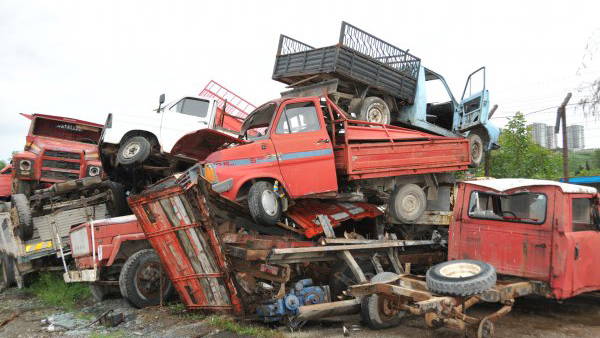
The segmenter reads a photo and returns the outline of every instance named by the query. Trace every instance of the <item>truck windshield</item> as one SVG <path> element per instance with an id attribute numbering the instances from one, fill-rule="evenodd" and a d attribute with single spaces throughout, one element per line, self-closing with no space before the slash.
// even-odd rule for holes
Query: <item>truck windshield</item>
<path id="1" fill-rule="evenodd" d="M 100 140 L 102 128 L 58 120 L 49 119 L 40 117 L 36 117 L 33 123 L 34 123 L 32 134 L 39 136 L 49 137 L 72 141 L 95 144 Z"/>
<path id="2" fill-rule="evenodd" d="M 245 139 L 249 140 L 253 140 L 260 139 L 266 136 L 268 129 L 270 123 L 275 112 L 277 105 L 274 103 L 268 103 L 258 108 L 253 112 L 249 115 L 243 124 L 241 130 L 241 135 L 243 135 Z"/>
<path id="3" fill-rule="evenodd" d="M 530 192 L 511 194 L 497 194 L 478 191 L 473 191 L 471 194 L 468 213 L 470 217 L 503 221 L 525 223 L 542 224 L 545 220 L 547 203 L 547 199 L 545 195 L 540 193 L 528 193 Z"/>

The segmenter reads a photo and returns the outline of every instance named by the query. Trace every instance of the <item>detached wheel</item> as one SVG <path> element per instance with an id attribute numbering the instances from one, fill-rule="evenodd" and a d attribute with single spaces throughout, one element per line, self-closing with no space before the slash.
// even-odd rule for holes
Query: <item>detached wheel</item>
<path id="1" fill-rule="evenodd" d="M 376 123 L 389 124 L 391 120 L 390 115 L 390 110 L 388 106 L 384 100 L 378 97 L 368 97 L 365 98 L 358 114 L 360 120 Z"/>
<path id="2" fill-rule="evenodd" d="M 269 225 L 275 225 L 280 220 L 282 213 L 282 205 L 280 197 L 273 191 L 273 184 L 266 181 L 258 181 L 253 184 L 250 189 L 248 195 L 248 205 L 250 213 L 253 219 L 258 223 Z"/>
<path id="3" fill-rule="evenodd" d="M 117 153 L 117 164 L 121 165 L 128 166 L 138 163 L 144 162 L 149 156 L 151 152 L 152 146 L 149 140 L 142 136 L 134 136 L 124 141 L 120 146 Z"/>
<path id="4" fill-rule="evenodd" d="M 23 194 L 14 194 L 11 198 L 12 202 L 11 215 L 11 220 L 15 229 L 15 233 L 21 240 L 25 241 L 31 239 L 34 231 L 30 205 L 29 202 L 28 197 Z"/>
<path id="5" fill-rule="evenodd" d="M 401 223 L 413 223 L 419 219 L 423 214 L 426 208 L 427 201 L 426 196 L 422 188 L 415 184 L 404 184 L 396 187 L 392 193 L 388 202 L 389 209 L 392 216 Z"/>
<path id="6" fill-rule="evenodd" d="M 398 326 L 403 318 L 406 314 L 406 311 L 399 310 L 400 301 L 399 297 L 392 297 L 384 295 L 374 294 L 361 299 L 361 317 L 368 326 L 373 329 L 383 329 Z M 371 279 L 371 283 L 376 282 L 382 282 L 398 276 L 397 274 L 390 272 L 383 272 L 376 275 Z"/>
<path id="7" fill-rule="evenodd" d="M 469 140 L 470 148 L 471 162 L 470 166 L 474 168 L 479 167 L 483 160 L 484 154 L 484 145 L 481 136 L 474 132 L 470 132 L 467 138 Z"/>
<path id="8" fill-rule="evenodd" d="M 438 264 L 430 268 L 426 274 L 426 281 L 428 289 L 432 292 L 440 295 L 463 296 L 470 296 L 482 293 L 495 285 L 497 276 L 494 267 L 489 264 L 480 261 L 472 260 L 455 260 Z"/>
<path id="9" fill-rule="evenodd" d="M 170 298 L 174 290 L 170 281 L 164 272 L 161 277 L 161 261 L 153 249 L 145 249 L 137 252 L 128 258 L 123 267 L 120 273 L 119 280 L 119 286 L 122 296 L 128 300 L 133 305 L 138 308 L 157 305 L 160 304 L 160 290 L 161 278 L 163 287 L 162 293 L 164 301 Z"/>

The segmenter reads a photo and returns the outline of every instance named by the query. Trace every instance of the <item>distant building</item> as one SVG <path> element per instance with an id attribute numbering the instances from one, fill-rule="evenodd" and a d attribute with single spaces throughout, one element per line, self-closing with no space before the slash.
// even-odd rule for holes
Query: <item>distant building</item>
<path id="1" fill-rule="evenodd" d="M 567 144 L 569 149 L 585 149 L 584 138 L 584 126 L 580 125 L 572 125 L 567 127 Z"/>
<path id="2" fill-rule="evenodd" d="M 557 147 L 557 134 L 555 134 L 554 130 L 554 126 L 547 126 L 546 133 L 546 148 L 551 149 L 556 149 Z"/>
<path id="3" fill-rule="evenodd" d="M 528 126 L 528 127 L 531 131 L 532 138 L 535 143 L 544 147 L 547 147 L 547 125 L 543 123 L 533 123 Z"/>

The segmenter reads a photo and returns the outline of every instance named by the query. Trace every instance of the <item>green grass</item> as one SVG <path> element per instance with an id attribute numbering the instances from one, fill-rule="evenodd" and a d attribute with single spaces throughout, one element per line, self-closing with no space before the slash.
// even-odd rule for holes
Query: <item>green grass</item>
<path id="1" fill-rule="evenodd" d="M 73 310 L 76 306 L 77 303 L 87 300 L 91 295 L 88 287 L 86 283 L 65 283 L 59 275 L 47 272 L 39 274 L 39 278 L 28 287 L 28 291 L 48 305 L 61 308 L 67 310 Z"/>
<path id="2" fill-rule="evenodd" d="M 124 331 L 118 330 L 120 331 L 116 331 L 108 333 L 101 333 L 95 332 L 90 334 L 89 338 L 120 338 L 127 337 L 127 335 Z"/>

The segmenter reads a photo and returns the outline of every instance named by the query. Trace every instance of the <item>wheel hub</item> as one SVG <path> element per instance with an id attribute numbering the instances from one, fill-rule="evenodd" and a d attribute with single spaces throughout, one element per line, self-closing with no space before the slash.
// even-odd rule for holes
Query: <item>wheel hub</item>
<path id="1" fill-rule="evenodd" d="M 370 122 L 381 123 L 383 123 L 383 113 L 382 108 L 378 105 L 374 105 L 370 107 L 369 106 L 368 114 L 367 114 L 369 123 Z"/>
<path id="2" fill-rule="evenodd" d="M 261 203 L 264 210 L 269 216 L 275 216 L 277 212 L 278 208 L 278 201 L 277 196 L 274 191 L 268 190 L 264 190 L 261 196 Z"/>
<path id="3" fill-rule="evenodd" d="M 160 291 L 160 267 L 158 262 L 148 262 L 140 267 L 137 272 L 135 278 L 135 285 L 138 293 L 147 299 L 157 297 Z M 163 286 L 167 285 L 166 284 L 166 280 L 163 275 Z"/>
<path id="4" fill-rule="evenodd" d="M 471 277 L 480 273 L 482 269 L 477 265 L 469 263 L 457 263 L 455 264 L 451 264 L 441 268 L 439 272 L 442 276 L 450 278 L 458 278 Z"/>
<path id="5" fill-rule="evenodd" d="M 133 158 L 135 156 L 140 152 L 141 148 L 140 144 L 138 143 L 131 143 L 126 145 L 122 152 L 123 157 L 129 159 Z"/>
<path id="6" fill-rule="evenodd" d="M 471 145 L 471 154 L 473 158 L 474 158 L 478 157 L 481 151 L 481 148 L 479 144 L 480 143 L 474 142 Z"/>

